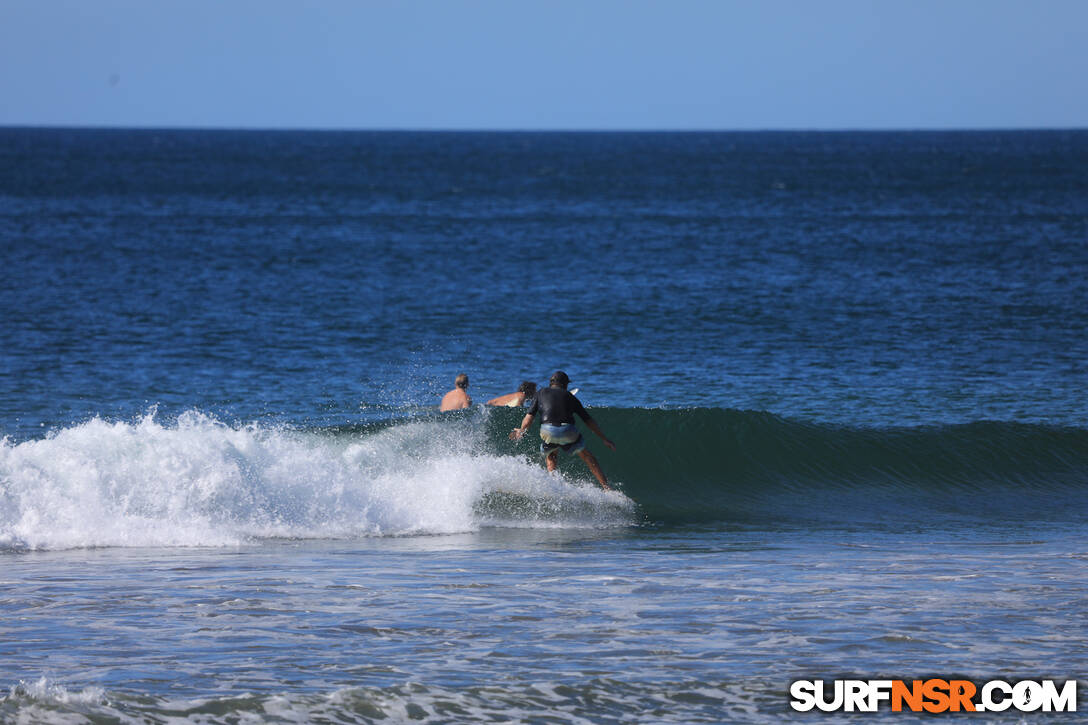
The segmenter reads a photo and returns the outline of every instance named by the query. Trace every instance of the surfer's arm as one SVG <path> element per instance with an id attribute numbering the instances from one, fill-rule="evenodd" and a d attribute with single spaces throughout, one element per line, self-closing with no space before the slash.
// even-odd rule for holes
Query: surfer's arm
<path id="1" fill-rule="evenodd" d="M 533 421 L 534 415 L 535 414 L 529 413 L 525 415 L 519 428 L 513 429 L 508 437 L 512 440 L 520 440 Z"/>
<path id="2" fill-rule="evenodd" d="M 615 445 L 604 433 L 594 419 L 590 417 L 586 417 L 584 421 L 588 428 L 593 431 L 596 435 L 602 439 L 606 446 L 612 450 L 615 450 Z"/>

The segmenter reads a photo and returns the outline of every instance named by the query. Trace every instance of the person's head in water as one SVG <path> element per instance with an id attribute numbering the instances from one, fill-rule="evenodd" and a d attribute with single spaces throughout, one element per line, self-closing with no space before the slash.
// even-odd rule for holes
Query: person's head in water
<path id="1" fill-rule="evenodd" d="M 455 380 L 455 386 L 460 389 L 465 390 L 469 387 L 469 379 L 467 374 L 462 373 L 458 374 Z"/>
<path id="2" fill-rule="evenodd" d="M 524 393 L 526 399 L 531 398 L 535 395 L 537 386 L 536 383 L 529 381 L 523 381 L 516 391 L 520 393 Z"/>
<path id="3" fill-rule="evenodd" d="M 561 370 L 557 370 L 551 377 L 549 381 L 550 386 L 566 389 L 569 383 L 569 378 L 565 372 Z"/>

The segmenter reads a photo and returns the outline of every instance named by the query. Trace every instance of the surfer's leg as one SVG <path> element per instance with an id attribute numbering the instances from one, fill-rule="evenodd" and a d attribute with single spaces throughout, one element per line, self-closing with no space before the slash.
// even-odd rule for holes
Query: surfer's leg
<path id="1" fill-rule="evenodd" d="M 598 480 L 601 486 L 606 490 L 611 490 L 608 485 L 607 480 L 595 456 L 587 449 L 582 449 L 576 453 L 586 464 L 589 469 Z"/>
<path id="2" fill-rule="evenodd" d="M 556 471 L 557 467 L 558 449 L 554 449 L 548 453 L 545 458 L 545 462 L 548 472 L 553 473 Z"/>

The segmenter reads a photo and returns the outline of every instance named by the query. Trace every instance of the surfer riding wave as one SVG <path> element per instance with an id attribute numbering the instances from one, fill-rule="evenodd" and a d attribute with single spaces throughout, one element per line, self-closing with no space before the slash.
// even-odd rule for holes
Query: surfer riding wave
<path id="1" fill-rule="evenodd" d="M 541 449 L 549 473 L 556 470 L 559 450 L 579 456 L 605 490 L 611 490 L 596 458 L 587 448 L 584 440 L 575 423 L 575 414 L 582 419 L 588 428 L 600 437 L 610 449 L 615 450 L 615 445 L 605 434 L 576 397 L 567 390 L 570 378 L 561 370 L 551 375 L 549 387 L 538 391 L 519 428 L 512 430 L 509 436 L 511 440 L 520 440 L 539 412 L 541 417 L 540 435 L 542 440 Z"/>

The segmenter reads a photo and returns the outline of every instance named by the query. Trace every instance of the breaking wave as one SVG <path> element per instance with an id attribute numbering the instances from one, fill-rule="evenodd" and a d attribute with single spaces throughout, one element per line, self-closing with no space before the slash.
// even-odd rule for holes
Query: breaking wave
<path id="1" fill-rule="evenodd" d="M 0 549 L 49 549 L 106 546 L 222 546 L 269 538 L 330 538 L 466 532 L 486 526 L 624 526 L 633 520 L 634 505 L 625 497 L 551 475 L 523 456 L 490 454 L 483 443 L 486 416 L 414 420 L 345 435 L 257 426 L 231 427 L 199 412 L 188 412 L 166 425 L 152 412 L 136 422 L 108 422 L 98 418 L 54 432 L 44 439 L 14 443 L 6 439 L 0 447 Z"/>
<path id="2" fill-rule="evenodd" d="M 768 413 L 710 409 L 666 410 L 600 408 L 591 411 L 619 448 L 608 452 L 590 433 L 588 443 L 619 490 L 607 493 L 596 487 L 580 461 L 561 457 L 560 476 L 548 475 L 540 464 L 534 435 L 514 444 L 505 436 L 523 415 L 516 409 L 480 409 L 445 415 L 428 414 L 380 423 L 302 430 L 257 425 L 230 426 L 194 410 L 166 424 L 153 411 L 134 422 L 94 419 L 53 432 L 42 439 L 0 444 L 0 549 L 47 549 L 105 546 L 224 546 L 272 538 L 344 538 L 468 532 L 485 527 L 619 527 L 645 523 L 824 521 L 847 523 L 921 521 L 943 516 L 990 521 L 1024 517 L 1081 519 L 1088 511 L 1088 430 L 989 421 L 951 426 L 873 429 L 790 421 Z"/>

